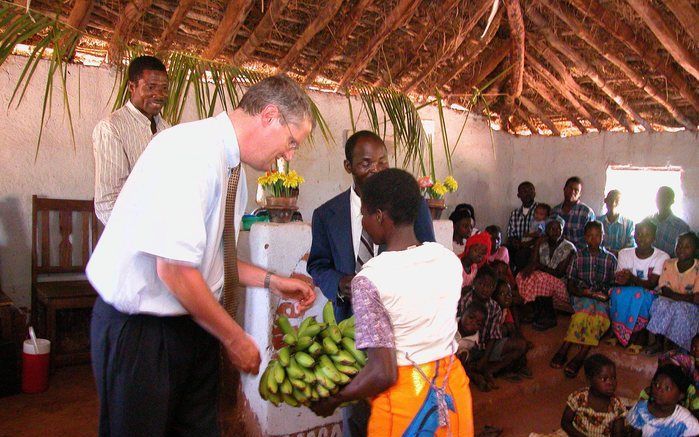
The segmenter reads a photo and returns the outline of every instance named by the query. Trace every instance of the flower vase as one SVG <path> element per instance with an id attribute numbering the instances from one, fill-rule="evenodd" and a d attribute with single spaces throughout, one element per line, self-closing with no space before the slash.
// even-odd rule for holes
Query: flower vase
<path id="1" fill-rule="evenodd" d="M 277 223 L 290 223 L 294 212 L 298 210 L 297 203 L 298 195 L 294 196 L 286 197 L 276 197 L 270 196 L 266 197 L 266 209 L 268 210 L 270 217 L 270 222 Z"/>
<path id="2" fill-rule="evenodd" d="M 430 211 L 431 216 L 433 220 L 439 220 L 443 211 L 446 207 L 445 199 L 439 199 L 427 198 L 427 204 Z"/>

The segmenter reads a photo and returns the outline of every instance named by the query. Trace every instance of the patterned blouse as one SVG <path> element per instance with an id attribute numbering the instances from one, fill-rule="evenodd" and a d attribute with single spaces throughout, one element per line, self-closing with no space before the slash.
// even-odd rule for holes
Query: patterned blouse
<path id="1" fill-rule="evenodd" d="M 568 398 L 567 405 L 575 414 L 573 421 L 573 426 L 580 432 L 590 437 L 607 437 L 611 435 L 611 427 L 613 422 L 619 417 L 623 417 L 626 411 L 622 401 L 618 397 L 612 396 L 607 412 L 597 412 L 588 406 L 589 387 L 585 387 L 573 392 Z"/>
<path id="2" fill-rule="evenodd" d="M 694 265 L 684 272 L 680 273 L 677 266 L 678 259 L 674 258 L 666 261 L 663 267 L 662 273 L 659 280 L 658 287 L 668 287 L 677 293 L 688 294 L 699 292 L 699 260 L 694 260 Z"/>
<path id="3" fill-rule="evenodd" d="M 554 250 L 552 255 L 550 252 L 550 247 L 548 243 L 541 244 L 539 248 L 539 262 L 549 268 L 556 269 L 560 263 L 567 259 L 570 253 L 574 253 L 577 251 L 574 245 L 570 241 L 563 239 L 558 246 Z"/>
<path id="4" fill-rule="evenodd" d="M 592 254 L 589 248 L 585 247 L 577 252 L 568 269 L 568 277 L 580 288 L 589 288 L 594 291 L 603 292 L 607 292 L 610 286 L 614 283 L 614 279 L 617 263 L 617 258 L 601 246 L 596 254 Z"/>

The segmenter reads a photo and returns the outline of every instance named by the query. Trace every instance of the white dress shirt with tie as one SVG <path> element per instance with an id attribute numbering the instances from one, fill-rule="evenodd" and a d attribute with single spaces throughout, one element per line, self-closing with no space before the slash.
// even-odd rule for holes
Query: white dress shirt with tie
<path id="1" fill-rule="evenodd" d="M 241 162 L 236 134 L 228 115 L 224 112 L 215 117 L 176 126 L 163 132 L 154 138 L 137 163 L 117 200 L 110 219 L 87 266 L 86 272 L 89 280 L 103 299 L 118 310 L 127 314 L 143 313 L 165 316 L 182 315 L 188 313 L 158 276 L 156 270 L 156 261 L 158 257 L 196 266 L 216 298 L 220 297 L 224 274 L 222 237 L 224 225 L 225 198 L 230 170 Z M 237 235 L 247 200 L 245 173 L 242 168 L 237 191 L 235 214 L 235 230 Z"/>

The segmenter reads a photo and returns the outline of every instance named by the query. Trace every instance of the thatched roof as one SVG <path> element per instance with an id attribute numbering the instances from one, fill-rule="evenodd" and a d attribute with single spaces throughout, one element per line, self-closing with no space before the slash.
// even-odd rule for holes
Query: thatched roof
<path id="1" fill-rule="evenodd" d="M 438 92 L 450 103 L 464 104 L 473 96 L 473 88 L 489 85 L 482 90 L 488 105 L 510 132 L 535 131 L 575 134 L 591 129 L 661 130 L 676 128 L 696 129 L 699 122 L 699 0 L 502 0 L 489 28 L 485 30 L 494 0 L 53 0 L 31 0 L 32 10 L 57 13 L 68 23 L 84 31 L 86 35 L 108 43 L 101 47 L 92 39 L 83 36 L 77 49 L 92 52 L 108 51 L 112 59 L 119 59 L 124 45 L 142 44 L 148 51 L 185 50 L 207 59 L 218 59 L 238 65 L 261 65 L 288 72 L 306 84 L 336 89 L 354 84 L 389 86 L 423 100 Z"/>

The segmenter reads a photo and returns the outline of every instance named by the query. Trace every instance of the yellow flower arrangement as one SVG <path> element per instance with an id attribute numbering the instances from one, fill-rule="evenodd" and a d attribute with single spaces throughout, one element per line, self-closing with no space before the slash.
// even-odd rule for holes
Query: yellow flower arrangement
<path id="1" fill-rule="evenodd" d="M 299 186 L 306 180 L 293 170 L 286 173 L 281 173 L 277 171 L 267 172 L 258 178 L 257 182 L 262 186 L 268 196 L 277 197 L 291 197 L 297 195 Z"/>
<path id="2" fill-rule="evenodd" d="M 438 198 L 443 198 L 444 195 L 448 192 L 448 188 L 441 182 L 440 181 L 436 181 L 431 188 L 431 190 L 437 197 Z"/>
<path id="3" fill-rule="evenodd" d="M 445 178 L 444 183 L 449 192 L 454 192 L 458 190 L 458 182 L 453 178 L 454 177 L 450 175 Z"/>
<path id="4" fill-rule="evenodd" d="M 437 180 L 433 183 L 430 176 L 425 176 L 418 179 L 418 184 L 422 192 L 423 196 L 433 199 L 443 199 L 446 194 L 454 192 L 458 190 L 458 182 L 450 175 L 445 178 L 444 182 Z"/>

